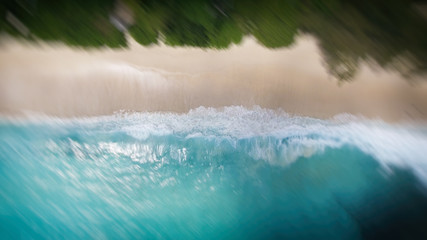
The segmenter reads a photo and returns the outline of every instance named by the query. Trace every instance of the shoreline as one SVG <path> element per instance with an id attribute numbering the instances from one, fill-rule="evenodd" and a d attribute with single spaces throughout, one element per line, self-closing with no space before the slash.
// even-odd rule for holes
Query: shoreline
<path id="1" fill-rule="evenodd" d="M 381 119 L 388 122 L 427 122 L 427 81 L 420 80 L 414 86 L 397 74 L 380 69 L 371 69 L 364 64 L 352 82 L 340 84 L 326 73 L 314 39 L 308 36 L 301 36 L 294 47 L 287 49 L 270 50 L 259 45 L 252 39 L 246 39 L 241 46 L 234 46 L 227 50 L 210 50 L 191 48 L 175 48 L 164 46 L 143 47 L 131 42 L 129 49 L 103 49 L 86 51 L 81 49 L 74 49 L 61 45 L 53 45 L 43 44 L 36 46 L 11 41 L 2 43 L 0 55 L 0 115 L 23 115 L 22 111 L 40 112 L 47 115 L 67 118 L 109 115 L 121 110 L 140 112 L 173 112 L 184 113 L 200 106 L 217 108 L 236 105 L 250 108 L 255 105 L 269 109 L 281 109 L 290 114 L 325 119 L 345 113 L 370 119 Z"/>
<path id="2" fill-rule="evenodd" d="M 52 121 L 55 123 L 67 123 L 96 122 L 105 120 L 124 119 L 127 117 L 134 117 L 152 115 L 168 116 L 172 114 L 180 117 L 188 115 L 196 111 L 203 110 L 214 111 L 218 113 L 224 112 L 224 109 L 241 108 L 248 111 L 254 111 L 258 110 L 265 111 L 272 111 L 277 114 L 290 119 L 296 119 L 317 120 L 331 124 L 349 124 L 354 123 L 387 125 L 402 128 L 413 129 L 420 128 L 424 129 L 427 125 L 427 121 L 423 119 L 409 119 L 389 120 L 378 117 L 371 118 L 361 115 L 355 115 L 348 113 L 341 113 L 331 116 L 322 118 L 313 116 L 301 115 L 287 112 L 282 109 L 277 109 L 263 108 L 257 105 L 250 107 L 232 105 L 217 108 L 200 106 L 201 107 L 193 108 L 186 112 L 164 111 L 142 111 L 142 112 L 131 110 L 120 110 L 107 115 L 85 115 L 67 116 L 49 115 L 43 112 L 25 111 L 17 113 L 0 113 L 0 124 L 12 124 L 12 125 L 50 123 Z M 235 120 L 239 120 L 237 116 Z"/>

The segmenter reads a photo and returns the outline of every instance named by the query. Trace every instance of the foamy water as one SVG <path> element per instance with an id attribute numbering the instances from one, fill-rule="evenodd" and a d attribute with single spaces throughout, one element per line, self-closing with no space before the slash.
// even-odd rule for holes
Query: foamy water
<path id="1" fill-rule="evenodd" d="M 187 239 L 192 238 L 215 239 L 249 239 L 284 238 L 311 239 L 315 236 L 322 239 L 359 239 L 398 233 L 404 236 L 423 235 L 422 223 L 427 215 L 426 180 L 427 128 L 423 125 L 396 125 L 344 115 L 328 120 L 294 116 L 284 112 L 256 107 L 250 108 L 233 106 L 218 109 L 201 107 L 182 114 L 165 112 L 143 113 L 121 112 L 111 116 L 66 119 L 42 116 L 22 118 L 4 118 L 0 124 L 0 205 L 1 235 L 7 238 L 110 238 Z M 405 228 L 408 223 L 413 225 L 412 233 Z"/>

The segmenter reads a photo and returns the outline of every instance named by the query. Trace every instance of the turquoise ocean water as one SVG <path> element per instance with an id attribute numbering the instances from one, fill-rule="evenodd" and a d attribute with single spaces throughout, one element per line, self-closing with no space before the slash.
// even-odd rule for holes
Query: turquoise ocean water
<path id="1" fill-rule="evenodd" d="M 344 115 L 328 120 L 291 116 L 283 112 L 259 108 L 227 107 L 221 110 L 201 107 L 185 114 L 165 113 L 121 113 L 111 116 L 77 119 L 64 119 L 35 116 L 25 120 L 4 118 L 0 121 L 0 239 L 367 239 L 394 238 L 421 239 L 427 236 L 427 127 L 418 125 L 393 125 L 378 121 L 359 119 Z"/>

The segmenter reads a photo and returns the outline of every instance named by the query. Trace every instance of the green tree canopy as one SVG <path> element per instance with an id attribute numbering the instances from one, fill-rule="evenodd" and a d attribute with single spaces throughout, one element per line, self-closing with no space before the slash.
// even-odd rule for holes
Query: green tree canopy
<path id="1" fill-rule="evenodd" d="M 0 8 L 0 30 L 14 36 L 31 40 L 60 41 L 72 46 L 89 47 L 127 47 L 125 33 L 116 24 L 123 24 L 127 33 L 142 45 L 158 44 L 160 41 L 172 46 L 189 46 L 207 48 L 225 49 L 231 45 L 240 43 L 244 36 L 251 35 L 261 44 L 268 48 L 288 47 L 294 43 L 296 36 L 300 33 L 310 34 L 316 37 L 328 71 L 340 80 L 351 80 L 358 70 L 361 61 L 370 61 L 381 67 L 396 70 L 409 77 L 427 71 L 427 19 L 420 14 L 419 7 L 421 3 L 414 0 L 361 0 L 357 1 L 335 0 L 320 1 L 316 0 L 256 0 L 252 1 L 240 0 L 85 0 L 64 0 L 51 1 L 43 0 L 4 0 Z M 131 15 L 132 21 L 123 23 L 117 15 L 119 3 L 127 8 Z"/>

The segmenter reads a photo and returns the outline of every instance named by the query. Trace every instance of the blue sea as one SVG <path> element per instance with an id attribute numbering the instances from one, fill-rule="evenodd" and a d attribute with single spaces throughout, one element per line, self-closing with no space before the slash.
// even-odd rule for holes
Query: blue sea
<path id="1" fill-rule="evenodd" d="M 65 119 L 42 116 L 33 116 L 26 118 L 0 118 L 0 239 L 383 239 L 427 239 L 427 125 L 391 124 L 378 120 L 369 120 L 348 115 L 342 115 L 326 120 L 295 116 L 276 110 L 233 106 L 217 109 L 201 107 L 186 113 L 142 113 L 120 112 L 110 116 Z"/>

